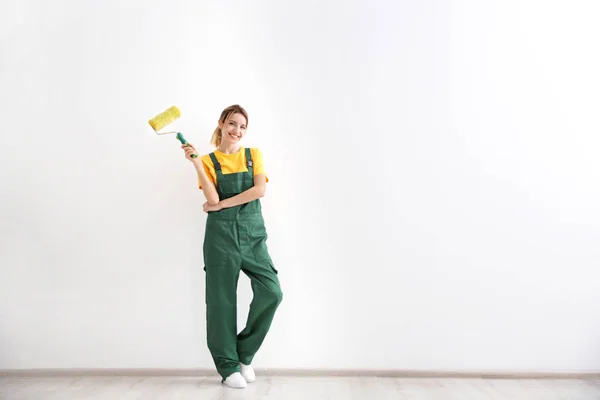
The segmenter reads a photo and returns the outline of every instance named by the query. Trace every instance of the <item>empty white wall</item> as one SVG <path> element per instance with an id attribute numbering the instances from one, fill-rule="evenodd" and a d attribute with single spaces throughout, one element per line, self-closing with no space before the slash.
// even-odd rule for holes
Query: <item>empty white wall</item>
<path id="1" fill-rule="evenodd" d="M 245 145 L 261 147 L 271 181 L 263 204 L 271 251 L 281 278 L 285 299 L 256 363 L 258 367 L 531 371 L 600 371 L 600 148 L 599 7 L 596 2 L 367 1 L 146 1 L 4 0 L 0 9 L 0 179 L 0 368 L 213 368 L 205 343 L 203 249 L 205 216 L 195 174 L 174 137 L 155 137 L 146 120 L 175 103 L 183 112 L 177 126 L 204 154 L 221 109 L 235 102 L 244 105 L 251 115 Z M 240 279 L 240 325 L 251 296 L 247 278 Z"/>

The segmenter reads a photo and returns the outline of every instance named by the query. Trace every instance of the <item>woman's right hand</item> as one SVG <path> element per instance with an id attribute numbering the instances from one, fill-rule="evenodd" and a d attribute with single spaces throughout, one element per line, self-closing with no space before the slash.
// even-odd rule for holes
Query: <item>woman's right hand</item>
<path id="1" fill-rule="evenodd" d="M 195 162 L 200 159 L 198 158 L 192 158 L 192 154 L 193 155 L 197 154 L 195 147 L 190 143 L 181 146 L 184 151 L 185 155 L 185 157 L 189 160 L 193 162 Z"/>

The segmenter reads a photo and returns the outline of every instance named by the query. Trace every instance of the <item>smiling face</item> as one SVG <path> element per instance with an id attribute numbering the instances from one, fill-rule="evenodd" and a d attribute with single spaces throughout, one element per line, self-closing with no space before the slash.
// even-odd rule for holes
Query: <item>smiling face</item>
<path id="1" fill-rule="evenodd" d="M 248 113 L 244 108 L 237 104 L 233 104 L 224 109 L 219 116 L 218 123 L 211 137 L 210 143 L 222 151 L 237 151 L 239 148 L 239 142 L 243 137 L 245 135 L 248 123 Z"/>
<path id="2" fill-rule="evenodd" d="M 243 137 L 246 131 L 247 121 L 245 117 L 240 113 L 235 113 L 230 116 L 230 118 L 224 122 L 219 121 L 219 126 L 221 130 L 221 139 L 223 144 L 235 144 L 239 142 Z"/>

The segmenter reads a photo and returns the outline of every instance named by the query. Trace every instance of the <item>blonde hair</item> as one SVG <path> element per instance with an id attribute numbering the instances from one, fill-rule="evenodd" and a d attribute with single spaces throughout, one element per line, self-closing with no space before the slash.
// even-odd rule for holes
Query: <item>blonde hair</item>
<path id="1" fill-rule="evenodd" d="M 234 104 L 224 109 L 220 115 L 219 122 L 226 124 L 231 117 L 236 113 L 240 113 L 245 117 L 247 126 L 248 122 L 248 115 L 245 109 L 238 104 Z M 222 133 L 221 129 L 218 124 L 214 131 L 210 142 L 213 146 L 218 147 L 220 146 L 222 137 Z"/>

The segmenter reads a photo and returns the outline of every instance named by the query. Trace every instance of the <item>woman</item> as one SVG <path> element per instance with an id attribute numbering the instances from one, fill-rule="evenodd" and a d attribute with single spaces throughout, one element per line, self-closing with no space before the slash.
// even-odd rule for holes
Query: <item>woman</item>
<path id="1" fill-rule="evenodd" d="M 248 114 L 240 105 L 233 105 L 223 110 L 211 141 L 217 150 L 201 157 L 191 157 L 197 153 L 193 145 L 182 146 L 186 157 L 195 166 L 198 176 L 198 183 L 208 201 L 202 207 L 208 214 L 203 249 L 206 286 L 207 344 L 218 372 L 226 386 L 236 388 L 245 388 L 247 383 L 256 380 L 251 364 L 269 329 L 275 313 L 282 299 L 282 293 L 276 270 L 266 246 L 267 235 L 259 199 L 264 196 L 267 180 L 260 149 L 241 147 L 240 142 L 245 135 L 248 122 Z M 245 328 L 237 335 L 236 290 L 240 271 L 244 272 L 251 281 L 253 296 Z"/>

